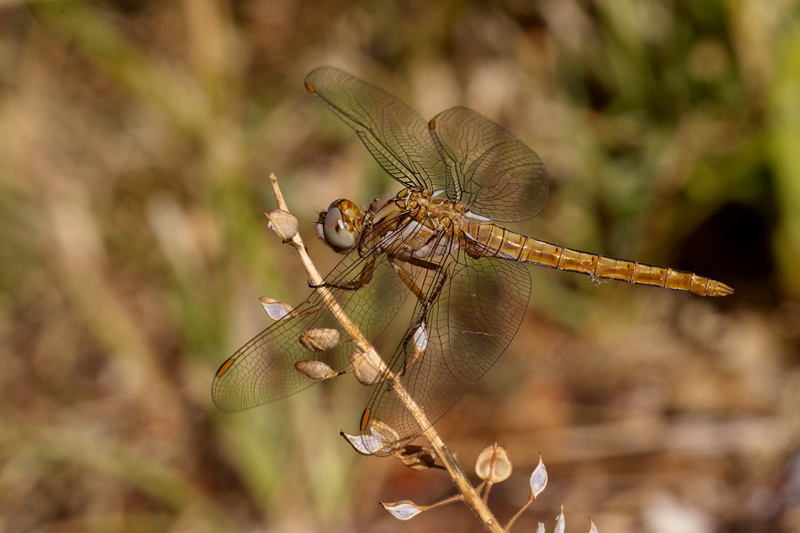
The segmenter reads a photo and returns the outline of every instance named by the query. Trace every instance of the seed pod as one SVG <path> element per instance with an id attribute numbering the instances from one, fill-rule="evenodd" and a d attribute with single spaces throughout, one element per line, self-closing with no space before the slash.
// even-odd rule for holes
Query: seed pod
<path id="1" fill-rule="evenodd" d="M 396 430 L 380 419 L 374 418 L 369 419 L 369 432 L 384 443 L 381 452 L 387 452 L 396 453 L 397 451 L 396 445 L 400 438 Z M 378 450 L 373 451 L 375 454 Z"/>
<path id="2" fill-rule="evenodd" d="M 359 453 L 363 455 L 372 455 L 377 452 L 383 450 L 385 443 L 382 438 L 373 434 L 351 435 L 341 431 L 341 436 Z"/>
<path id="3" fill-rule="evenodd" d="M 307 350 L 314 352 L 319 352 L 328 350 L 338 345 L 340 338 L 340 334 L 338 330 L 330 328 L 311 328 L 304 331 L 300 336 L 298 340 Z"/>
<path id="4" fill-rule="evenodd" d="M 364 352 L 357 348 L 350 356 L 349 362 L 354 375 L 361 385 L 370 386 L 380 381 L 383 374 L 382 369 L 376 366 Z"/>
<path id="5" fill-rule="evenodd" d="M 340 374 L 334 371 L 331 367 L 322 361 L 312 360 L 306 360 L 295 363 L 295 369 L 309 379 L 316 381 L 320 381 L 334 377 Z"/>
<path id="6" fill-rule="evenodd" d="M 413 335 L 415 350 L 421 353 L 424 352 L 427 346 L 428 339 L 425 324 L 423 321 L 418 327 L 415 331 Z"/>
<path id="7" fill-rule="evenodd" d="M 268 220 L 268 227 L 272 229 L 277 233 L 284 243 L 289 241 L 294 238 L 298 231 L 298 221 L 292 214 L 286 211 L 278 209 L 265 214 Z"/>
<path id="8" fill-rule="evenodd" d="M 290 305 L 270 297 L 262 296 L 259 301 L 267 314 L 274 320 L 279 320 L 292 314 L 292 308 Z"/>
<path id="9" fill-rule="evenodd" d="M 351 435 L 344 432 L 339 433 L 358 453 L 365 455 L 390 455 L 398 452 L 397 443 L 399 439 L 398 433 L 387 424 L 380 420 L 375 418 L 369 418 L 369 412 L 367 410 L 362 417 L 362 431 L 369 427 L 368 432 L 358 435 Z"/>
<path id="10" fill-rule="evenodd" d="M 560 512 L 556 519 L 556 525 L 553 533 L 564 533 L 565 529 L 565 517 L 564 512 L 563 505 L 562 503 Z"/>
<path id="11" fill-rule="evenodd" d="M 546 487 L 548 479 L 547 471 L 540 454 L 539 459 L 539 463 L 532 473 L 530 479 L 531 497 L 534 501 L 538 496 Z"/>
<path id="12" fill-rule="evenodd" d="M 436 454 L 431 448 L 414 445 L 407 445 L 393 454 L 404 463 L 408 467 L 414 470 L 424 470 L 432 468 L 444 468 L 436 464 Z"/>
<path id="13" fill-rule="evenodd" d="M 504 481 L 509 478 L 512 472 L 512 465 L 508 457 L 506 448 L 495 443 L 483 449 L 476 460 L 475 472 L 482 479 L 492 484 Z"/>
<path id="14" fill-rule="evenodd" d="M 425 510 L 425 509 L 419 506 L 413 502 L 408 500 L 405 500 L 397 502 L 379 502 L 383 507 L 396 518 L 400 520 L 408 520 L 412 518 Z"/>

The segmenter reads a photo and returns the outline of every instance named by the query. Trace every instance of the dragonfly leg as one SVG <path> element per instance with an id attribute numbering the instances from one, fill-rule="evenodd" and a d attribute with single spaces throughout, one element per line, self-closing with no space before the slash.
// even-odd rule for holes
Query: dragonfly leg
<path id="1" fill-rule="evenodd" d="M 438 298 L 448 278 L 447 270 L 441 265 L 416 258 L 402 261 L 435 273 L 436 278 L 434 282 L 432 291 L 426 296 L 423 290 L 416 282 L 408 271 L 403 268 L 402 263 L 390 255 L 388 259 L 395 271 L 416 297 L 420 304 L 419 310 L 416 318 L 409 328 L 402 341 L 402 346 L 414 346 L 411 354 L 407 353 L 403 360 L 403 367 L 399 374 L 404 374 L 410 365 L 414 363 L 424 352 L 424 346 L 427 342 L 425 328 L 428 311 Z"/>
<path id="2" fill-rule="evenodd" d="M 354 291 L 360 289 L 371 281 L 376 265 L 376 261 L 374 256 L 369 256 L 357 278 L 352 280 L 329 282 L 326 281 L 321 284 L 315 284 L 309 281 L 309 288 L 318 288 L 323 287 Z"/>
<path id="3" fill-rule="evenodd" d="M 441 265 L 431 262 L 416 258 L 400 261 L 393 256 L 387 256 L 388 261 L 400 278 L 424 306 L 427 306 L 434 302 L 438 296 L 447 277 Z M 428 270 L 437 272 L 440 278 L 437 282 L 437 287 L 431 295 L 427 297 L 408 271 L 403 268 L 402 264 L 403 262 Z"/>

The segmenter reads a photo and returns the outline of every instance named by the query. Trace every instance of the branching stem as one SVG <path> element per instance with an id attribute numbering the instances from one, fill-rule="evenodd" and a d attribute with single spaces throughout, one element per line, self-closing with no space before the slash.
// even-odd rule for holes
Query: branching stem
<path id="1" fill-rule="evenodd" d="M 382 369 L 392 382 L 392 388 L 420 426 L 426 429 L 423 433 L 450 476 L 466 504 L 477 516 L 486 530 L 495 533 L 505 532 L 475 488 L 469 481 L 460 465 L 436 431 L 423 410 L 414 400 L 397 377 L 387 369 L 382 359 L 371 344 L 363 335 L 357 326 L 345 313 L 336 300 L 330 288 L 323 285 L 323 279 L 307 252 L 301 237 L 298 232 L 288 242 L 298 253 L 312 283 L 320 295 L 325 305 L 351 338 L 376 367 Z M 279 187 L 277 177 L 271 172 L 270 180 L 280 209 L 290 213 L 285 199 Z"/>

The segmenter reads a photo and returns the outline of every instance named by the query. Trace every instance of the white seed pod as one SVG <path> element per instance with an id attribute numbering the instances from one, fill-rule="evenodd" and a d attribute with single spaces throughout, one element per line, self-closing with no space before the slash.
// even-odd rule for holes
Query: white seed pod
<path id="1" fill-rule="evenodd" d="M 366 455 L 373 455 L 375 452 L 383 449 L 386 443 L 382 438 L 373 434 L 351 435 L 341 431 L 341 435 L 359 454 Z"/>
<path id="2" fill-rule="evenodd" d="M 381 420 L 374 418 L 370 418 L 370 413 L 367 408 L 362 416 L 362 429 L 368 429 L 368 432 L 360 435 L 350 435 L 344 432 L 340 433 L 357 452 L 366 455 L 379 455 L 383 456 L 396 454 L 400 448 L 398 447 L 399 435 L 393 428 Z"/>
<path id="3" fill-rule="evenodd" d="M 414 332 L 413 337 L 415 349 L 416 350 L 421 353 L 424 352 L 427 346 L 428 338 L 425 324 L 423 321 L 417 328 Z"/>
<path id="4" fill-rule="evenodd" d="M 258 299 L 268 316 L 274 320 L 279 320 L 291 315 L 293 309 L 290 305 L 270 297 L 263 296 Z"/>
<path id="5" fill-rule="evenodd" d="M 383 507 L 396 518 L 400 520 L 408 520 L 424 511 L 425 509 L 408 500 L 390 503 L 380 502 Z"/>
<path id="6" fill-rule="evenodd" d="M 386 452 L 390 451 L 395 454 L 398 451 L 396 446 L 394 450 L 389 450 L 389 446 L 397 443 L 400 439 L 399 435 L 396 430 L 380 419 L 374 418 L 370 418 L 368 421 L 368 425 L 370 433 L 382 441 L 384 444 L 382 451 Z"/>
<path id="7" fill-rule="evenodd" d="M 539 459 L 539 463 L 532 473 L 530 479 L 531 496 L 534 500 L 546 487 L 548 480 L 548 475 L 540 453 Z"/>
<path id="8" fill-rule="evenodd" d="M 564 511 L 562 503 L 560 514 L 556 517 L 556 523 L 554 533 L 564 533 L 565 529 L 565 518 Z"/>

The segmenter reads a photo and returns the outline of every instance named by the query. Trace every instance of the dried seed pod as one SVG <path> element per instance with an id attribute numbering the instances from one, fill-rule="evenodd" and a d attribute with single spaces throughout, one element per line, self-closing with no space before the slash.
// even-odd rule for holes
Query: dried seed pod
<path id="1" fill-rule="evenodd" d="M 264 213 L 268 220 L 268 227 L 274 230 L 279 236 L 283 242 L 287 242 L 294 238 L 298 231 L 298 222 L 295 216 L 288 212 L 280 209 Z"/>
<path id="2" fill-rule="evenodd" d="M 540 454 L 539 459 L 539 463 L 532 473 L 530 478 L 531 498 L 533 500 L 545 489 L 548 479 L 547 471 Z"/>
<path id="3" fill-rule="evenodd" d="M 390 503 L 379 502 L 383 507 L 396 518 L 400 520 L 408 520 L 412 518 L 425 510 L 424 508 L 408 500 Z"/>
<path id="4" fill-rule="evenodd" d="M 428 339 L 427 334 L 425 323 L 423 322 L 418 326 L 413 335 L 415 349 L 420 352 L 424 352 L 427 346 Z"/>
<path id="5" fill-rule="evenodd" d="M 431 448 L 414 445 L 407 445 L 400 449 L 394 455 L 410 468 L 416 470 L 424 470 L 432 468 L 444 468 L 436 463 L 436 454 Z"/>
<path id="6" fill-rule="evenodd" d="M 397 453 L 398 449 L 396 445 L 399 439 L 397 432 L 381 420 L 368 418 L 368 411 L 361 417 L 368 420 L 369 433 L 358 435 L 351 435 L 344 432 L 340 433 L 357 452 L 366 455 L 389 455 Z M 362 421 L 362 429 L 365 429 L 366 421 Z"/>
<path id="7" fill-rule="evenodd" d="M 340 375 L 328 365 L 322 361 L 312 360 L 306 360 L 295 363 L 295 369 L 306 377 L 314 381 L 320 381 Z"/>
<path id="8" fill-rule="evenodd" d="M 564 511 L 562 503 L 560 513 L 556 519 L 556 523 L 554 533 L 564 533 L 565 529 L 565 518 Z"/>
<path id="9" fill-rule="evenodd" d="M 360 349 L 356 348 L 349 358 L 350 365 L 354 375 L 361 385 L 370 386 L 378 382 L 383 375 L 382 369 L 374 364 L 370 357 Z"/>
<path id="10" fill-rule="evenodd" d="M 340 340 L 340 334 L 338 330 L 330 328 L 311 328 L 304 331 L 300 336 L 298 340 L 307 350 L 314 352 L 319 352 L 328 350 L 337 346 Z"/>
<path id="11" fill-rule="evenodd" d="M 506 448 L 495 443 L 483 449 L 476 460 L 475 472 L 482 479 L 492 484 L 504 481 L 509 478 L 512 472 L 512 465 L 508 457 Z"/>
<path id="12" fill-rule="evenodd" d="M 267 314 L 274 320 L 279 320 L 291 315 L 293 309 L 290 305 L 270 297 L 262 296 L 259 301 Z"/>
<path id="13" fill-rule="evenodd" d="M 369 421 L 370 432 L 377 437 L 378 437 L 387 445 L 397 443 L 400 439 L 399 435 L 396 430 L 380 419 L 372 418 Z M 395 453 L 398 450 L 394 450 Z"/>
<path id="14" fill-rule="evenodd" d="M 413 350 L 410 359 L 406 364 L 413 364 L 422 354 L 427 346 L 428 338 L 425 324 L 423 321 L 415 330 L 413 334 Z"/>
<path id="15" fill-rule="evenodd" d="M 380 437 L 373 434 L 351 435 L 341 431 L 341 436 L 359 453 L 363 455 L 373 455 L 375 452 L 383 449 L 385 445 L 385 441 Z"/>

